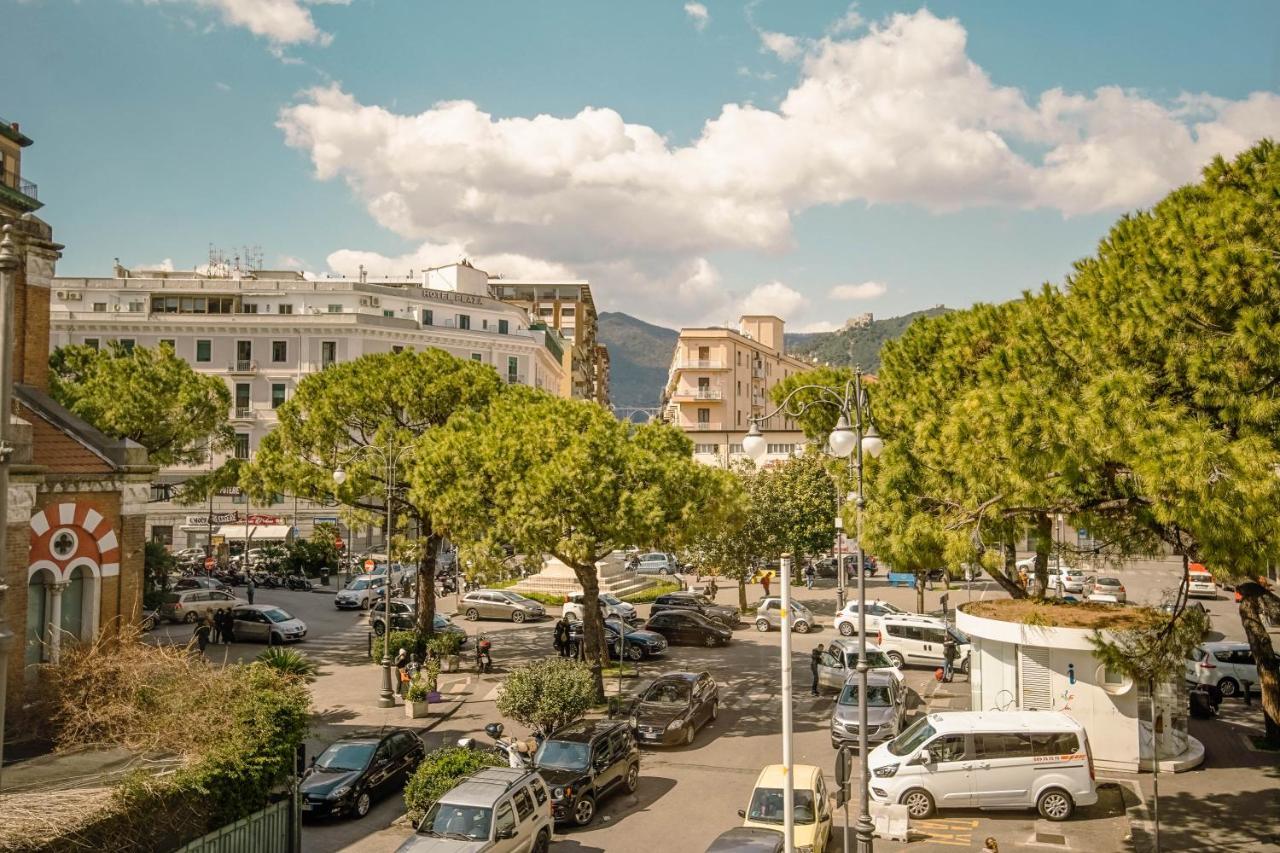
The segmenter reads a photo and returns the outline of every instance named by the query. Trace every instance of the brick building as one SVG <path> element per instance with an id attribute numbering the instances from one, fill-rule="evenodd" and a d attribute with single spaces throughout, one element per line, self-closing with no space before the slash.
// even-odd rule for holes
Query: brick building
<path id="1" fill-rule="evenodd" d="M 52 228 L 33 214 L 39 206 L 34 185 L 21 179 L 17 159 L 8 150 L 0 195 L 0 226 L 6 226 L 18 259 L 5 307 L 11 312 L 11 391 L 12 416 L 3 437 L 11 448 L 6 506 L 6 536 L 0 580 L 0 629 L 11 631 L 4 680 L 9 718 L 21 707 L 26 685 L 37 676 L 39 663 L 57 660 L 65 643 L 86 640 L 122 622 L 135 622 L 141 610 L 144 551 L 144 523 L 152 472 L 142 447 L 130 441 L 109 438 L 56 403 L 49 395 L 50 287 L 62 246 L 54 242 Z M 11 149 L 31 145 L 15 124 L 2 123 L 0 137 Z M 7 739 L 21 738 L 21 732 L 7 728 Z"/>

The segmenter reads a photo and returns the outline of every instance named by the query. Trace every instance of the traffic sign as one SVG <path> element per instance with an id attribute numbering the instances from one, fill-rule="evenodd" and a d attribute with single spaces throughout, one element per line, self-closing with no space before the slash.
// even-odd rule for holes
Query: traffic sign
<path id="1" fill-rule="evenodd" d="M 345 547 L 345 543 L 343 539 L 337 538 L 334 543 L 334 547 L 338 550 L 343 550 Z"/>
<path id="2" fill-rule="evenodd" d="M 372 572 L 375 567 L 375 562 L 371 559 L 369 559 L 364 562 L 363 566 L 366 572 Z"/>

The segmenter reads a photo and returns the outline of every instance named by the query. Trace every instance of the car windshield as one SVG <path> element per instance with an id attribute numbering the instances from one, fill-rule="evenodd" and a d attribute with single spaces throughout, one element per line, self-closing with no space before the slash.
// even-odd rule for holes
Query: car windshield
<path id="1" fill-rule="evenodd" d="M 929 723 L 927 717 L 921 717 L 897 737 L 890 741 L 887 746 L 890 753 L 899 757 L 909 755 L 925 742 L 935 735 L 936 731 Z"/>
<path id="2" fill-rule="evenodd" d="M 1121 586 L 1120 580 L 1113 578 L 1098 578 L 1095 584 L 1102 586 Z"/>
<path id="3" fill-rule="evenodd" d="M 486 807 L 450 804 L 437 802 L 428 811 L 418 827 L 417 833 L 430 836 L 474 840 L 485 840 L 489 838 L 492 815 L 492 810 Z"/>
<path id="4" fill-rule="evenodd" d="M 370 586 L 370 579 L 357 579 L 350 582 L 346 588 L 350 590 L 357 591 L 368 589 Z"/>
<path id="5" fill-rule="evenodd" d="M 441 614 L 436 613 L 434 617 L 433 624 L 435 629 L 440 630 L 448 627 L 452 624 L 449 619 Z"/>
<path id="6" fill-rule="evenodd" d="M 502 593 L 509 601 L 520 602 L 530 601 L 531 600 L 518 593 L 508 591 Z"/>
<path id="7" fill-rule="evenodd" d="M 886 654 L 880 651 L 869 651 L 867 653 L 867 660 L 869 668 L 876 669 L 893 668 L 896 666 L 891 659 L 888 658 Z"/>
<path id="8" fill-rule="evenodd" d="M 641 701 L 651 703 L 682 706 L 688 704 L 690 693 L 690 686 L 687 682 L 679 681 L 660 681 L 650 686 L 643 696 Z"/>
<path id="9" fill-rule="evenodd" d="M 622 604 L 621 600 L 611 594 L 600 594 L 599 600 L 610 606 L 617 606 Z"/>
<path id="10" fill-rule="evenodd" d="M 274 608 L 263 611 L 264 613 L 272 622 L 279 623 L 291 620 L 293 617 L 283 610 L 277 608 Z"/>
<path id="11" fill-rule="evenodd" d="M 549 740 L 544 742 L 535 755 L 535 766 L 578 771 L 588 769 L 589 753 L 588 745 L 580 742 Z"/>
<path id="12" fill-rule="evenodd" d="M 868 707 L 890 707 L 892 703 L 888 685 L 868 685 Z M 857 684 L 846 684 L 843 689 L 838 701 L 840 705 L 857 705 L 859 692 Z"/>
<path id="13" fill-rule="evenodd" d="M 782 824 L 784 820 L 784 802 L 782 788 L 756 788 L 753 794 L 747 817 L 751 821 Z M 811 824 L 815 821 L 813 791 L 800 789 L 793 792 L 794 818 L 796 824 Z"/>
<path id="14" fill-rule="evenodd" d="M 315 766 L 323 770 L 338 771 L 353 771 L 365 769 L 376 748 L 376 744 L 371 742 L 343 742 L 333 744 L 326 748 L 315 761 Z"/>
<path id="15" fill-rule="evenodd" d="M 970 644 L 970 639 L 964 633 L 953 627 L 948 627 L 948 632 L 953 638 L 957 644 L 961 645 Z"/>

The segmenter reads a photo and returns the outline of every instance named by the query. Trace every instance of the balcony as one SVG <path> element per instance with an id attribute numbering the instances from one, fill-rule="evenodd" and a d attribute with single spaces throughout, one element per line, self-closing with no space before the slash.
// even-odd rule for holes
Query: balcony
<path id="1" fill-rule="evenodd" d="M 513 374 L 507 373 L 504 378 L 508 384 L 526 384 L 526 378 L 524 374 Z"/>
<path id="2" fill-rule="evenodd" d="M 726 368 L 726 364 L 723 360 L 717 359 L 682 359 L 677 361 L 675 365 L 676 369 L 707 370 L 718 370 Z"/>
<path id="3" fill-rule="evenodd" d="M 752 377 L 755 379 L 766 379 L 766 374 L 765 367 L 761 364 L 755 364 L 752 369 Z"/>
<path id="4" fill-rule="evenodd" d="M 236 360 L 228 365 L 227 372 L 234 374 L 243 374 L 256 373 L 258 370 L 257 362 L 253 360 Z"/>
<path id="5" fill-rule="evenodd" d="M 670 395 L 670 400 L 681 401 L 719 401 L 724 399 L 724 393 L 722 389 L 710 387 L 689 387 L 677 387 Z"/>
<path id="6" fill-rule="evenodd" d="M 234 413 L 234 420 L 251 420 L 256 417 L 255 410 L 251 407 L 236 407 Z"/>
<path id="7" fill-rule="evenodd" d="M 682 424 L 681 428 L 688 431 L 703 432 L 718 431 L 722 431 L 724 426 L 719 422 L 699 422 Z"/>
<path id="8" fill-rule="evenodd" d="M 38 201 L 38 189 L 35 183 L 16 176 L 0 175 L 0 203 L 6 203 L 25 212 L 32 212 L 42 207 L 42 203 Z"/>

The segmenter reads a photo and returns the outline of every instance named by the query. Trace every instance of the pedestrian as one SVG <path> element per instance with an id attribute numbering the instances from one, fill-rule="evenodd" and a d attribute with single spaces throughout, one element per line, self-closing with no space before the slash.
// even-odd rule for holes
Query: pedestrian
<path id="1" fill-rule="evenodd" d="M 714 576 L 711 576 L 708 581 L 705 590 L 707 597 L 714 602 L 715 599 L 718 592 L 718 587 Z"/>
<path id="2" fill-rule="evenodd" d="M 984 842 L 984 845 L 982 849 L 983 853 L 999 853 L 998 843 L 994 837 L 987 837 Z"/>
<path id="3" fill-rule="evenodd" d="M 400 648 L 395 659 L 394 666 L 397 672 L 397 691 L 399 695 L 403 695 L 408 683 L 408 675 L 407 668 L 410 662 L 410 659 L 406 649 Z"/>
<path id="4" fill-rule="evenodd" d="M 252 574 L 249 574 L 247 582 L 247 597 L 248 603 L 252 605 L 254 603 L 255 591 L 255 583 Z"/>
<path id="5" fill-rule="evenodd" d="M 554 630 L 554 643 L 556 650 L 560 657 L 570 657 L 570 635 L 568 614 L 564 614 L 557 623 Z"/>
<path id="6" fill-rule="evenodd" d="M 813 564 L 811 562 L 806 566 L 805 573 L 806 583 L 808 589 L 812 590 L 815 582 L 816 572 Z"/>
<path id="7" fill-rule="evenodd" d="M 211 633 L 210 642 L 215 645 L 222 644 L 223 627 L 224 621 L 224 609 L 218 609 L 213 612 L 211 622 Z"/>
<path id="8" fill-rule="evenodd" d="M 927 587 L 930 591 L 934 590 L 934 578 L 932 569 L 926 572 L 926 577 Z"/>
<path id="9" fill-rule="evenodd" d="M 573 650 L 578 661 L 586 661 L 586 653 L 585 630 L 577 642 L 573 644 Z"/>
<path id="10" fill-rule="evenodd" d="M 944 661 L 943 682 L 951 682 L 953 677 L 953 668 L 954 662 L 958 656 L 958 651 L 956 642 L 954 637 L 949 630 L 945 634 L 943 647 Z"/>
<path id="11" fill-rule="evenodd" d="M 766 571 L 762 573 L 760 582 L 763 588 L 765 598 L 770 596 L 770 589 L 771 573 Z"/>
<path id="12" fill-rule="evenodd" d="M 204 654 L 209 641 L 212 628 L 211 621 L 207 615 L 198 622 L 194 632 L 194 636 L 201 654 Z"/>
<path id="13" fill-rule="evenodd" d="M 222 630 L 224 643 L 228 645 L 235 642 L 234 625 L 235 617 L 234 612 L 228 609 L 223 611 L 224 615 L 223 627 Z"/>
<path id="14" fill-rule="evenodd" d="M 812 677 L 811 692 L 813 696 L 819 696 L 818 683 L 818 677 L 819 667 L 823 654 L 823 645 L 820 643 L 811 651 L 811 660 L 810 664 Z"/>

